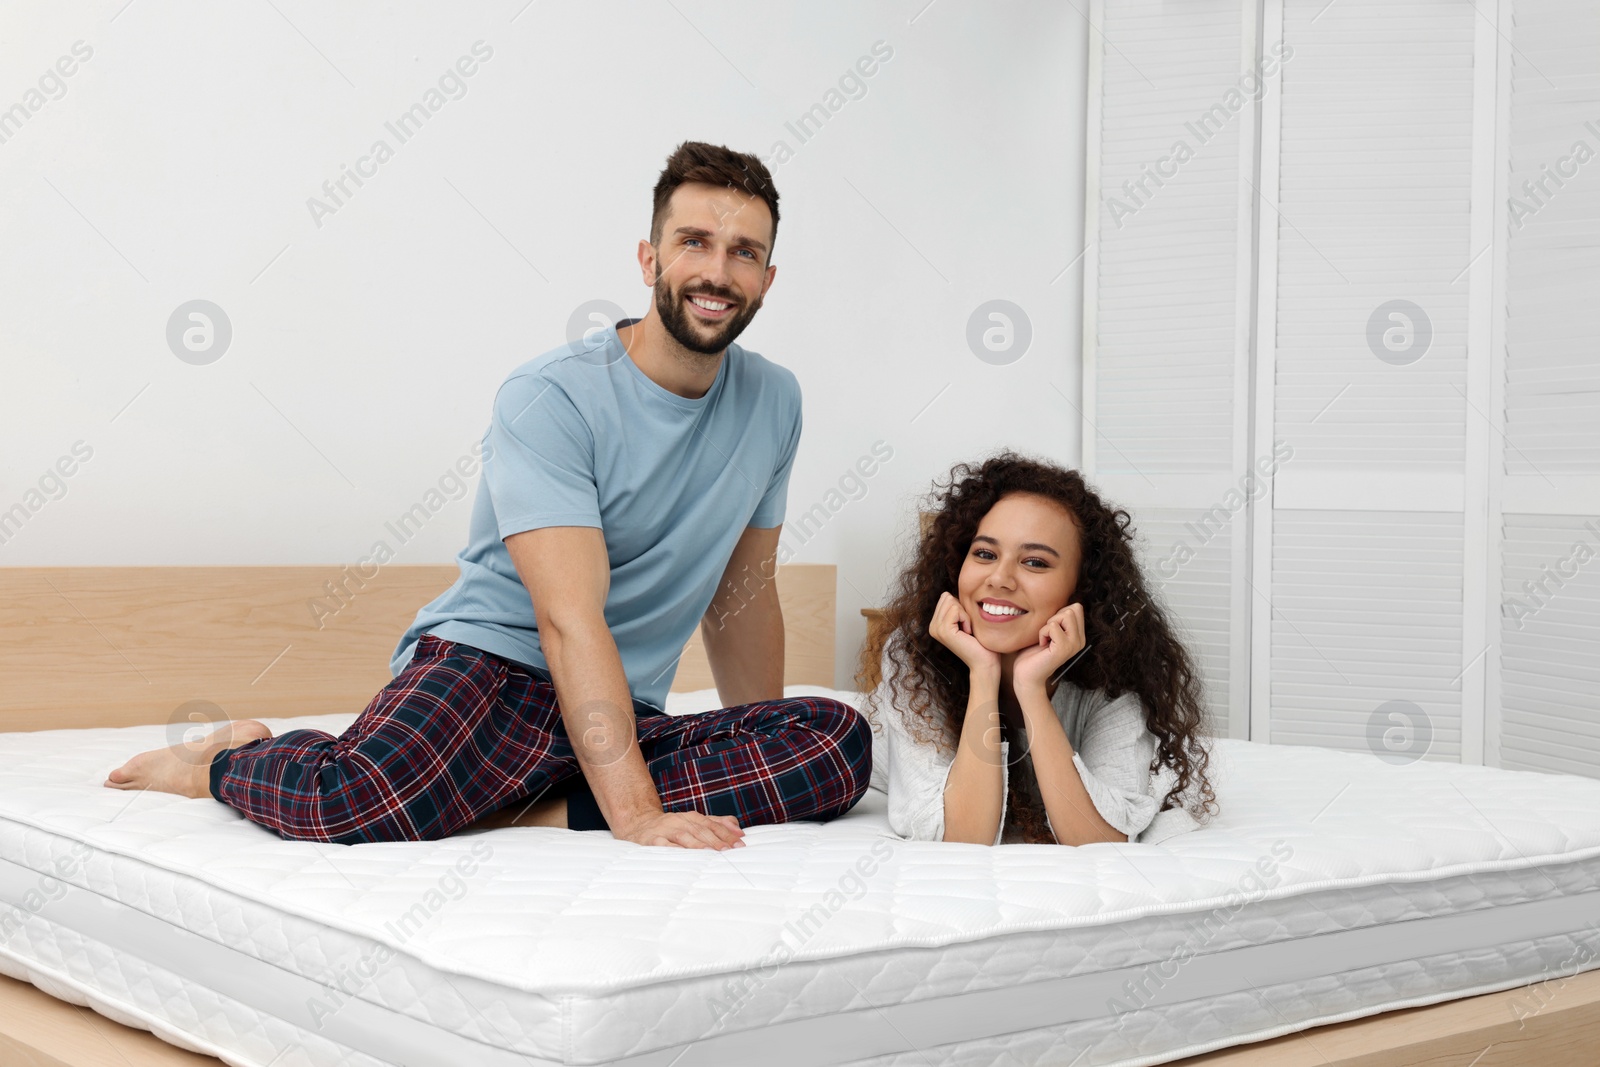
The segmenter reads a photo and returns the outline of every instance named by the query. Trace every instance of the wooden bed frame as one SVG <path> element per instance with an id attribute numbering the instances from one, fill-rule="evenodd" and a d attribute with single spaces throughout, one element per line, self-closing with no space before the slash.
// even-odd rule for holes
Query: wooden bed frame
<path id="1" fill-rule="evenodd" d="M 359 712 L 389 679 L 388 661 L 395 643 L 420 607 L 455 580 L 455 566 L 389 566 L 367 580 L 346 569 L 311 567 L 0 568 L 0 732 L 165 723 L 187 726 L 207 720 Z M 1189 1067 L 1521 1067 L 1593 1067 L 1600 1042 L 1600 970 L 1515 989 L 1368 1017 L 1178 1061 Z M 204 1067 L 220 1060 L 193 1054 L 8 978 L 0 977 L 0 1067 Z M 777 575 L 786 624 L 785 683 L 834 686 L 835 568 L 828 565 L 790 565 Z M 686 650 L 673 687 L 676 692 L 714 687 L 698 635 Z"/>
<path id="2" fill-rule="evenodd" d="M 200 715 L 235 719 L 360 712 L 390 678 L 389 663 L 395 644 L 420 608 L 455 581 L 457 567 L 447 566 L 386 566 L 365 582 L 353 568 L 286 567 L 0 568 L 0 732 L 199 721 Z M 834 685 L 835 567 L 813 564 L 782 567 L 776 579 L 786 621 L 785 684 Z M 681 692 L 715 687 L 698 633 L 685 649 L 672 689 Z"/>

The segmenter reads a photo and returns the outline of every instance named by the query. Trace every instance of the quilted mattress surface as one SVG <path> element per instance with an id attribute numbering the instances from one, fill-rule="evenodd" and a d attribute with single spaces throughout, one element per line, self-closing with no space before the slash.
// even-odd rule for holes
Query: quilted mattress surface
<path id="1" fill-rule="evenodd" d="M 534 1064 L 861 1063 L 1153 1063 L 1340 1018 L 1513 986 L 1600 964 L 1600 781 L 1422 761 L 1404 766 L 1331 750 L 1216 740 L 1212 774 L 1222 812 L 1207 828 L 1157 844 L 991 847 L 898 841 L 888 829 L 879 791 L 836 822 L 748 828 L 746 848 L 724 852 L 642 848 L 595 833 L 526 828 L 459 835 L 446 841 L 348 847 L 283 841 L 216 802 L 102 789 L 105 772 L 133 753 L 169 742 L 164 726 L 0 735 L 0 971 L 235 1064 L 530 1063 Z M 310 727 L 339 732 L 352 715 L 268 721 L 275 730 Z M 674 712 L 711 705 L 712 694 L 674 696 Z"/>

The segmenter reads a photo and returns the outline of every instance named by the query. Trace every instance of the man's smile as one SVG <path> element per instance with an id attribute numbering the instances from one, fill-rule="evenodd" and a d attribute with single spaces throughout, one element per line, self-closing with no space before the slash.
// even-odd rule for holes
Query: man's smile
<path id="1" fill-rule="evenodd" d="M 707 319 L 718 320 L 725 317 L 732 312 L 735 305 L 731 302 L 720 298 L 697 294 L 690 294 L 686 299 L 687 303 L 693 306 L 697 314 Z"/>

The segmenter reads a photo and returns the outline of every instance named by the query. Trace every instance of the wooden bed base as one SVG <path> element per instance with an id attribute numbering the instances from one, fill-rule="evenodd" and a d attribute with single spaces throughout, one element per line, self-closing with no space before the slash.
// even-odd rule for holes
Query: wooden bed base
<path id="1" fill-rule="evenodd" d="M 1600 970 L 1549 982 L 1544 1010 L 1530 1015 L 1527 987 L 1323 1026 L 1263 1042 L 1173 1061 L 1170 1067 L 1529 1067 L 1594 1067 L 1600 1042 Z M 0 1065 L 20 1067 L 215 1067 L 223 1061 L 178 1049 L 145 1032 L 120 1025 L 88 1009 L 54 999 L 30 985 L 0 976 Z"/>
<path id="2" fill-rule="evenodd" d="M 117 726 L 360 711 L 389 678 L 388 658 L 418 608 L 454 581 L 456 567 L 390 567 L 365 582 L 347 569 L 308 567 L 206 568 L 0 568 L 0 731 Z M 1546 1067 L 1592 1067 L 1600 1057 L 1600 970 L 1507 991 L 1386 1013 L 1182 1060 L 1184 1067 Z M 0 1067 L 201 1067 L 221 1061 L 189 1052 L 0 976 Z M 834 567 L 792 564 L 777 575 L 786 623 L 786 684 L 834 685 Z M 679 692 L 713 687 L 698 635 L 686 651 L 673 688 Z"/>

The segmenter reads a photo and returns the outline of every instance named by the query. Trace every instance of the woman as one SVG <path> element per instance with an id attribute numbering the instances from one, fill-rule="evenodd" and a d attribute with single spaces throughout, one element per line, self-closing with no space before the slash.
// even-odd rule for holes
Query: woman
<path id="1" fill-rule="evenodd" d="M 1132 549 L 1128 513 L 1105 505 L 1078 473 L 1006 452 L 977 465 L 959 464 L 935 490 L 935 513 L 889 605 L 881 684 L 867 700 L 868 715 L 886 731 L 890 824 L 901 837 L 987 844 L 1157 840 L 1199 826 L 1196 816 L 1215 811 L 1215 798 L 1205 773 L 1209 758 L 1200 733 L 1203 716 L 1198 679 L 1191 658 L 1148 593 Z M 1172 785 L 1159 797 L 1152 781 L 1158 770 L 1171 771 Z M 1199 799 L 1192 812 L 1177 803 L 1190 789 Z"/>

